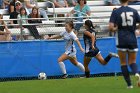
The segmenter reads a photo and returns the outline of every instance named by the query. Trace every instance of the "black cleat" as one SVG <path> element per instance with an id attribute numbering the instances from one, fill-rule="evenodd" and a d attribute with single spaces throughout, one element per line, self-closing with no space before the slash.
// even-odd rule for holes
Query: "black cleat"
<path id="1" fill-rule="evenodd" d="M 63 74 L 62 77 L 62 79 L 66 79 L 68 76 L 68 74 Z"/>

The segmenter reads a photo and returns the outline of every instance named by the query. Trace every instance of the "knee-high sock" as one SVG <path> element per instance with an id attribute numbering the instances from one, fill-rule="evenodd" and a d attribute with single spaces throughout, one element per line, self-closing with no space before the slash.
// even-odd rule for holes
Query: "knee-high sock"
<path id="1" fill-rule="evenodd" d="M 129 72 L 127 66 L 128 65 L 123 65 L 125 66 L 121 66 L 122 73 L 125 80 L 128 86 L 131 86 L 131 82 Z"/>
<path id="2" fill-rule="evenodd" d="M 111 58 L 110 53 L 105 59 L 106 62 L 108 63 L 112 57 Z"/>
<path id="3" fill-rule="evenodd" d="M 79 62 L 78 61 L 77 67 L 83 72 L 85 72 L 85 68 L 84 68 L 83 64 L 82 64 Z"/>
<path id="4" fill-rule="evenodd" d="M 132 63 L 131 65 L 130 63 L 130 67 L 132 71 L 134 74 L 139 73 L 138 71 L 138 67 L 137 67 L 136 63 Z"/>
<path id="5" fill-rule="evenodd" d="M 66 70 L 65 65 L 63 62 L 59 62 L 59 65 L 61 70 L 63 74 L 66 74 Z"/>

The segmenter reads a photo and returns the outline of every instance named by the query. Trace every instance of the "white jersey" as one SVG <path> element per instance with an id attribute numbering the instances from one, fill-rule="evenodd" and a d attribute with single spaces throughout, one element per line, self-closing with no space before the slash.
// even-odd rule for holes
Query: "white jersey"
<path id="1" fill-rule="evenodd" d="M 60 36 L 62 36 L 66 42 L 65 49 L 65 53 L 69 55 L 70 53 L 75 52 L 76 55 L 76 49 L 75 48 L 74 41 L 78 39 L 74 32 L 72 31 L 69 33 L 66 31 L 63 32 L 62 33 L 61 31 Z"/>

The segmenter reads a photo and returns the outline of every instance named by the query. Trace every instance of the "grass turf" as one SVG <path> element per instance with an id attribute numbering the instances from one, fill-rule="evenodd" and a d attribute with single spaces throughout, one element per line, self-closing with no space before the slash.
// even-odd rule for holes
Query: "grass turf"
<path id="1" fill-rule="evenodd" d="M 32 80 L 20 81 L 16 81 L 0 82 L 0 93 L 138 93 L 140 92 L 140 88 L 136 86 L 136 82 L 133 76 L 132 78 L 132 82 L 134 86 L 134 88 L 132 89 L 127 89 L 126 86 L 125 81 L 124 83 L 123 77 L 117 76 L 119 77 L 104 77 L 86 78 L 75 78 L 61 79 L 57 79 L 39 80 Z"/>

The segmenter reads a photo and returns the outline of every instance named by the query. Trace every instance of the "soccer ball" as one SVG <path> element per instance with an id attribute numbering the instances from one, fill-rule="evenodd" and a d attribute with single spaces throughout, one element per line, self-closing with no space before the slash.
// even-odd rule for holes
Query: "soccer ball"
<path id="1" fill-rule="evenodd" d="M 47 78 L 46 73 L 42 72 L 40 74 L 39 72 L 38 79 L 41 80 L 45 80 Z"/>

